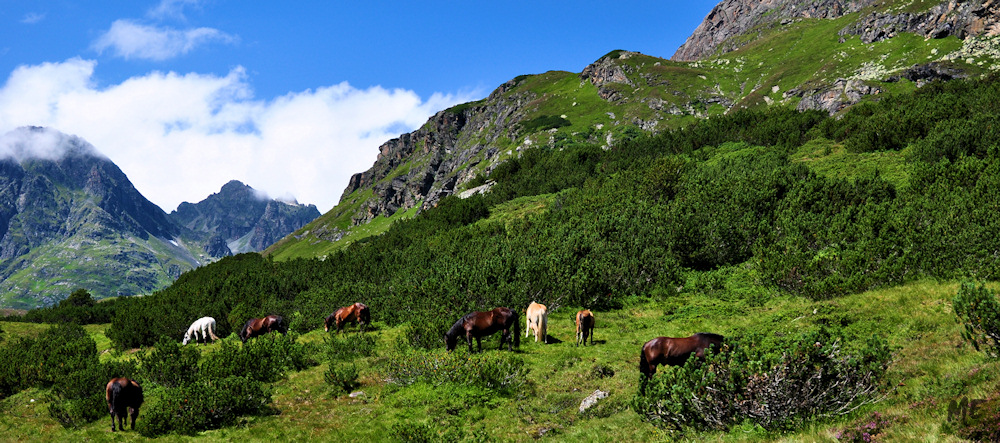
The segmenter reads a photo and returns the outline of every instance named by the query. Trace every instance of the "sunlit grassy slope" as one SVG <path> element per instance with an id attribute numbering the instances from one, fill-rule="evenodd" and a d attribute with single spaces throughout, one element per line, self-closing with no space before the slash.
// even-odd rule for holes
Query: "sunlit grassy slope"
<path id="1" fill-rule="evenodd" d="M 820 302 L 771 294 L 753 303 L 736 294 L 747 288 L 732 287 L 685 294 L 663 302 L 647 301 L 620 310 L 596 313 L 595 346 L 577 347 L 573 344 L 572 308 L 563 307 L 550 314 L 549 345 L 524 338 L 518 354 L 528 363 L 530 387 L 514 397 L 495 397 L 457 386 L 431 386 L 418 384 L 403 388 L 385 383 L 382 364 L 396 351 L 402 328 L 379 327 L 376 355 L 357 360 L 363 397 L 333 396 L 323 377 L 327 364 L 291 374 L 276 384 L 273 397 L 278 415 L 248 419 L 240 426 L 201 433 L 196 438 L 209 441 L 318 440 L 394 441 L 394 426 L 424 426 L 439 434 L 456 427 L 467 440 L 485 436 L 497 441 L 528 441 L 539 437 L 556 441 L 655 441 L 673 438 L 718 441 L 771 440 L 800 441 L 834 441 L 835 433 L 876 411 L 899 420 L 882 434 L 887 441 L 926 440 L 951 441 L 946 405 L 961 398 L 986 398 L 1000 389 L 1000 362 L 990 361 L 964 342 L 949 302 L 959 287 L 956 282 L 922 282 Z M 678 435 L 643 422 L 627 405 L 636 390 L 638 350 L 643 342 L 658 335 L 683 336 L 702 330 L 730 335 L 749 330 L 790 333 L 822 326 L 832 326 L 848 337 L 876 334 L 887 338 L 896 352 L 888 374 L 884 400 L 840 419 L 822 421 L 794 434 L 770 434 L 744 426 L 725 433 Z M 140 440 L 136 432 L 110 434 L 106 418 L 77 430 L 62 429 L 46 412 L 48 392 L 32 388 L 0 402 L 0 440 L 16 441 Z M 35 334 L 45 325 L 26 325 L 3 322 L 4 338 Z M 585 415 L 577 412 L 581 401 L 598 388 L 611 394 Z M 109 346 L 101 325 L 88 328 L 102 353 Z M 321 343 L 324 332 L 317 328 L 299 339 Z M 484 343 L 488 353 L 505 352 L 496 350 L 496 338 Z M 129 354 L 107 353 L 101 358 L 129 358 Z M 200 345 L 203 353 L 215 350 L 220 344 Z M 169 436 L 159 440 L 186 440 L 191 437 Z M 719 272 L 738 273 L 738 268 Z"/>

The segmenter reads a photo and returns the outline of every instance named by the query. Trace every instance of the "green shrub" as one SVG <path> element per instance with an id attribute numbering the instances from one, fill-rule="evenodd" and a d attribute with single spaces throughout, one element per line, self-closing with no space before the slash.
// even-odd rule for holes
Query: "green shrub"
<path id="1" fill-rule="evenodd" d="M 358 374 L 357 367 L 352 363 L 337 363 L 331 362 L 328 370 L 324 375 L 324 379 L 332 388 L 333 393 L 337 395 L 349 393 L 360 384 L 357 382 Z"/>
<path id="2" fill-rule="evenodd" d="M 976 349 L 984 352 L 993 357 L 1000 357 L 1000 303 L 996 294 L 984 286 L 971 283 L 963 283 L 953 300 L 953 308 L 959 320 L 965 327 L 962 336 L 973 344 Z"/>
<path id="3" fill-rule="evenodd" d="M 201 379 L 193 383 L 176 387 L 149 390 L 146 396 L 147 400 L 141 411 L 141 420 L 137 420 L 137 430 L 146 437 L 154 437 L 170 433 L 193 435 L 200 431 L 234 425 L 241 416 L 262 415 L 272 413 L 270 389 L 262 382 L 236 376 L 219 379 Z"/>
<path id="4" fill-rule="evenodd" d="M 249 340 L 242 345 L 231 337 L 223 340 L 219 349 L 207 356 L 201 366 L 202 377 L 220 379 L 235 376 L 263 382 L 273 382 L 281 379 L 287 370 L 301 370 L 317 364 L 316 358 L 311 357 L 317 353 L 315 347 L 296 343 L 297 333 L 290 333 L 283 335 L 273 333 Z"/>
<path id="5" fill-rule="evenodd" d="M 167 387 L 176 387 L 190 383 L 199 378 L 199 371 L 198 362 L 201 356 L 196 346 L 184 346 L 172 339 L 162 336 L 154 348 L 141 350 L 137 355 L 143 380 Z"/>
<path id="6" fill-rule="evenodd" d="M 768 430 L 787 430 L 813 419 L 846 414 L 863 404 L 874 401 L 881 386 L 880 380 L 889 362 L 890 354 L 885 341 L 872 337 L 847 353 L 839 340 L 822 330 L 772 344 L 760 338 L 727 338 L 727 351 L 710 353 L 704 361 L 692 358 L 682 367 L 663 368 L 651 380 L 641 379 L 639 392 L 632 401 L 632 408 L 646 420 L 660 426 L 677 429 L 724 430 L 748 421 Z"/>

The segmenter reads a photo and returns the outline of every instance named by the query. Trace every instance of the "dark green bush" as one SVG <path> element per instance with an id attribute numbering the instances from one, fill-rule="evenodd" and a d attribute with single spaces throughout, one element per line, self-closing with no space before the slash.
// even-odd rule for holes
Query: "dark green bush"
<path id="1" fill-rule="evenodd" d="M 788 430 L 810 420 L 849 413 L 860 405 L 876 400 L 881 384 L 881 379 L 890 360 L 890 353 L 884 341 L 873 337 L 851 350 L 845 350 L 840 340 L 821 330 L 777 343 L 769 343 L 759 338 L 726 338 L 727 350 L 709 355 L 705 360 L 691 359 L 682 367 L 664 368 L 650 380 L 640 379 L 640 391 L 633 400 L 631 407 L 646 420 L 660 426 L 677 429 L 725 430 L 748 420 L 768 430 Z"/>
<path id="2" fill-rule="evenodd" d="M 273 382 L 281 379 L 288 370 L 300 370 L 318 364 L 314 356 L 317 350 L 313 347 L 296 342 L 297 334 L 293 332 L 286 335 L 274 333 L 252 339 L 242 344 L 231 338 L 223 340 L 219 349 L 207 356 L 201 366 L 201 373 L 203 378 L 220 379 L 235 376 L 263 382 Z"/>
<path id="3" fill-rule="evenodd" d="M 993 357 L 1000 357 L 1000 301 L 995 293 L 984 286 L 971 283 L 963 283 L 952 302 L 954 311 L 965 328 L 962 335 L 966 340 L 970 341 L 977 350 L 982 351 Z"/>
<path id="4" fill-rule="evenodd" d="M 198 364 L 201 354 L 195 346 L 184 346 L 176 341 L 166 337 L 161 337 L 154 348 L 140 351 L 137 356 L 143 380 L 161 385 L 165 387 L 176 387 L 188 384 L 199 378 L 199 369 Z"/>
<path id="5" fill-rule="evenodd" d="M 334 395 L 338 395 L 345 394 L 350 392 L 359 385 L 357 380 L 359 375 L 356 367 L 353 363 L 331 362 L 329 368 L 324 374 L 324 379 L 327 384 L 331 386 L 332 391 Z"/>
<path id="6" fill-rule="evenodd" d="M 171 433 L 193 435 L 200 431 L 234 425 L 242 416 L 263 415 L 272 413 L 270 388 L 264 383 L 241 377 L 233 376 L 219 379 L 207 378 L 200 379 L 192 383 L 176 387 L 147 390 L 146 401 L 141 411 L 141 420 L 137 421 L 137 430 L 146 437 L 154 437 Z"/>

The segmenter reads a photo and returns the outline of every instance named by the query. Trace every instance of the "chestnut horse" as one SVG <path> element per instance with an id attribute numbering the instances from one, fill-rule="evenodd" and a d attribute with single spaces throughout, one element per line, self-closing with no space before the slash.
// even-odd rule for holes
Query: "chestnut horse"
<path id="1" fill-rule="evenodd" d="M 124 430 L 124 421 L 127 413 L 131 418 L 131 429 L 134 430 L 136 417 L 138 416 L 140 407 L 144 400 L 143 391 L 140 385 L 133 380 L 122 377 L 120 378 L 112 378 L 106 386 L 106 399 L 111 417 L 112 427 L 112 432 L 116 432 L 115 425 L 115 419 L 118 418 L 118 428 Z"/>
<path id="2" fill-rule="evenodd" d="M 548 315 L 547 308 L 545 305 L 533 302 L 528 306 L 526 313 L 526 333 L 525 337 L 529 337 L 529 331 L 534 330 L 536 344 L 541 336 L 542 341 L 547 344 L 547 319 Z"/>
<path id="3" fill-rule="evenodd" d="M 657 365 L 664 365 L 679 366 L 684 364 L 692 354 L 700 358 L 704 358 L 704 350 L 711 346 L 721 346 L 723 339 L 722 335 L 702 332 L 683 338 L 657 337 L 645 343 L 640 354 L 639 370 L 649 378 L 655 374 Z"/>
<path id="4" fill-rule="evenodd" d="M 593 314 L 590 310 L 580 310 L 576 315 L 576 346 L 578 346 L 582 343 L 585 347 L 588 336 L 590 337 L 591 346 L 593 343 L 593 331 L 595 324 L 595 320 Z"/>
<path id="5" fill-rule="evenodd" d="M 370 324 L 370 312 L 367 305 L 360 303 L 355 303 L 349 306 L 340 308 L 325 318 L 324 323 L 324 330 L 329 331 L 331 325 L 335 323 L 338 334 L 347 322 L 359 324 L 359 331 L 364 332 L 366 326 Z"/>
<path id="6" fill-rule="evenodd" d="M 282 316 L 276 315 L 270 315 L 263 318 L 252 318 L 248 320 L 238 334 L 244 344 L 248 339 L 274 331 L 280 332 L 283 334 L 287 334 L 287 325 L 284 321 Z"/>
<path id="7" fill-rule="evenodd" d="M 505 307 L 500 307 L 484 312 L 474 311 L 464 316 L 456 322 L 444 336 L 448 352 L 454 350 L 457 345 L 459 335 L 464 335 L 468 343 L 470 353 L 472 353 L 472 342 L 475 337 L 480 352 L 482 351 L 481 342 L 481 337 L 490 335 L 502 329 L 502 333 L 499 350 L 503 347 L 504 341 L 507 341 L 509 350 L 513 352 L 513 346 L 519 346 L 519 334 L 513 334 L 513 343 L 511 339 L 511 330 L 519 331 L 519 319 L 517 313 Z"/>

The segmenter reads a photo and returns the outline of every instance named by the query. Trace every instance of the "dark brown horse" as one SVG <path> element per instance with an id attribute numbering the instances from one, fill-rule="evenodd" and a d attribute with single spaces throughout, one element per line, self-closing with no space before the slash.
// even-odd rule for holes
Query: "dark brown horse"
<path id="1" fill-rule="evenodd" d="M 639 370 L 649 378 L 655 374 L 657 365 L 664 365 L 679 366 L 684 364 L 692 354 L 700 358 L 704 358 L 704 350 L 711 346 L 720 347 L 723 341 L 723 335 L 702 332 L 683 338 L 657 337 L 645 343 L 640 354 Z"/>
<path id="2" fill-rule="evenodd" d="M 131 430 L 135 428 L 135 421 L 139 413 L 139 408 L 144 400 L 143 391 L 140 385 L 132 379 L 123 378 L 112 378 L 108 383 L 106 387 L 106 398 L 111 417 L 112 427 L 112 432 L 116 431 L 115 426 L 115 419 L 118 418 L 118 428 L 124 430 L 124 421 L 127 413 L 131 418 Z"/>
<path id="3" fill-rule="evenodd" d="M 329 331 L 331 325 L 335 324 L 338 334 L 347 322 L 358 323 L 360 332 L 364 332 L 366 326 L 370 324 L 370 312 L 367 305 L 360 303 L 355 303 L 349 306 L 340 308 L 325 318 L 324 323 L 324 330 Z"/>
<path id="4" fill-rule="evenodd" d="M 595 320 L 593 314 L 590 310 L 580 310 L 576 316 L 576 346 L 579 346 L 582 342 L 586 347 L 586 342 L 589 335 L 591 344 L 593 346 L 593 331 L 595 324 Z"/>
<path id="5" fill-rule="evenodd" d="M 485 312 L 474 311 L 464 316 L 455 323 L 445 334 L 446 347 L 449 352 L 455 349 L 459 336 L 464 336 L 468 343 L 470 353 L 472 353 L 472 342 L 475 337 L 480 352 L 482 351 L 481 342 L 481 337 L 491 335 L 498 331 L 502 331 L 499 350 L 503 348 L 504 340 L 508 343 L 509 350 L 513 352 L 513 346 L 519 346 L 519 334 L 515 333 L 511 340 L 511 330 L 519 331 L 519 318 L 517 313 L 505 307 L 499 307 Z"/>
<path id="6" fill-rule="evenodd" d="M 288 325 L 284 322 L 283 317 L 278 315 L 270 315 L 263 318 L 250 318 L 239 331 L 238 335 L 244 343 L 249 339 L 257 336 L 276 331 L 286 335 Z"/>

